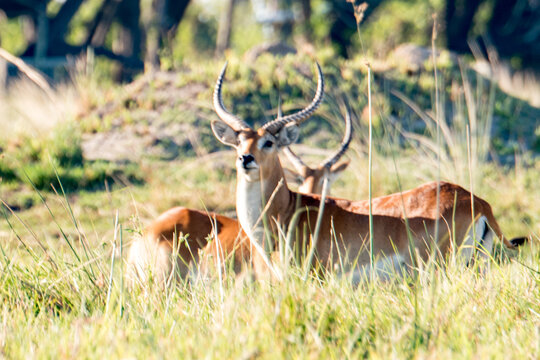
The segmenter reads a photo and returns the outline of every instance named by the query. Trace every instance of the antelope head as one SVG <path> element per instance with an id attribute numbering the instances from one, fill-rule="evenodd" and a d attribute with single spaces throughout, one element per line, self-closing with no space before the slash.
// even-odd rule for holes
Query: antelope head
<path id="1" fill-rule="evenodd" d="M 234 147 L 237 153 L 236 167 L 239 179 L 243 178 L 248 182 L 257 182 L 270 177 L 283 176 L 283 174 L 277 153 L 280 148 L 288 146 L 297 140 L 299 133 L 298 125 L 309 118 L 321 103 L 324 91 L 324 80 L 320 66 L 316 63 L 318 74 L 318 84 L 316 93 L 311 103 L 301 111 L 285 116 L 278 115 L 276 119 L 265 124 L 257 130 L 252 129 L 247 123 L 226 109 L 222 100 L 222 85 L 227 65 L 225 64 L 216 82 L 213 99 L 215 110 L 221 121 L 212 121 L 212 127 L 213 133 L 222 143 Z"/>
<path id="2" fill-rule="evenodd" d="M 350 113 L 347 106 L 345 120 L 346 124 L 345 133 L 339 149 L 316 167 L 310 167 L 303 162 L 301 158 L 297 155 L 288 147 L 283 150 L 294 167 L 297 173 L 295 177 L 300 184 L 299 191 L 305 193 L 321 194 L 323 186 L 324 178 L 328 179 L 329 186 L 349 165 L 349 161 L 338 162 L 347 150 L 350 144 L 352 137 L 352 123 Z"/>

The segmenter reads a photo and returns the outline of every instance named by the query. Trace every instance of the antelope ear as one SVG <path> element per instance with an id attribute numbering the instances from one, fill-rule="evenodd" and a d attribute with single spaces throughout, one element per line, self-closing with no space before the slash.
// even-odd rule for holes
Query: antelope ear
<path id="1" fill-rule="evenodd" d="M 333 165 L 330 170 L 330 172 L 336 175 L 338 175 L 348 167 L 349 163 L 349 161 L 345 161 L 338 164 Z"/>
<path id="2" fill-rule="evenodd" d="M 225 123 L 221 121 L 214 120 L 211 124 L 212 131 L 218 140 L 224 144 L 229 146 L 236 147 L 238 144 L 238 133 Z"/>
<path id="3" fill-rule="evenodd" d="M 304 178 L 299 174 L 294 171 L 287 168 L 283 168 L 286 181 L 289 183 L 293 184 L 300 185 L 304 182 Z"/>
<path id="4" fill-rule="evenodd" d="M 332 183 L 339 177 L 344 170 L 348 167 L 349 163 L 348 161 L 333 165 L 331 168 L 327 176 L 328 176 L 329 181 Z"/>
<path id="5" fill-rule="evenodd" d="M 278 148 L 279 147 L 281 147 L 288 146 L 296 142 L 299 136 L 299 126 L 293 123 L 289 125 L 285 126 L 281 129 L 279 131 L 276 135 Z"/>

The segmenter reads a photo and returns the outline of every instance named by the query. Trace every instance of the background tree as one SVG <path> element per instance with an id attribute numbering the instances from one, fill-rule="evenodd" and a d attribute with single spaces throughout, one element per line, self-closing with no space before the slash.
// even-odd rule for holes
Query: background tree
<path id="1" fill-rule="evenodd" d="M 230 45 L 230 40 L 232 28 L 233 17 L 235 0 L 227 0 L 224 8 L 220 17 L 219 27 L 218 29 L 216 45 L 216 56 L 221 55 Z"/>
<path id="2" fill-rule="evenodd" d="M 78 55 L 91 46 L 97 55 L 106 56 L 121 65 L 117 78 L 128 81 L 134 74 L 143 70 L 144 64 L 150 69 L 160 68 L 160 59 L 178 57 L 179 48 L 190 46 L 195 52 L 220 54 L 234 42 L 235 26 L 242 26 L 234 18 L 234 8 L 241 8 L 245 18 L 253 18 L 250 29 L 244 28 L 247 19 L 240 19 L 243 26 L 236 31 L 250 32 L 258 26 L 259 38 L 250 37 L 250 44 L 241 44 L 242 52 L 271 35 L 272 40 L 291 43 L 297 34 L 318 45 L 330 42 L 339 56 L 347 57 L 360 50 L 353 7 L 364 3 L 368 5 L 361 28 L 365 49 L 382 58 L 401 42 L 412 42 L 422 45 L 429 45 L 432 21 L 431 14 L 437 12 L 444 21 L 441 25 L 439 41 L 450 50 L 460 53 L 470 53 L 470 41 L 476 41 L 486 57 L 489 50 L 503 60 L 509 60 L 514 67 L 538 69 L 540 65 L 540 6 L 538 1 L 512 0 L 447 0 L 442 2 L 434 0 L 322 0 L 315 2 L 308 0 L 293 2 L 285 0 L 227 0 L 224 7 L 222 1 L 214 0 L 214 6 L 209 9 L 208 1 L 195 3 L 184 28 L 189 27 L 191 44 L 179 44 L 175 38 L 188 8 L 190 0 L 153 0 L 149 2 L 138 0 L 66 0 L 62 3 L 55 0 L 5 0 L 0 3 L 0 9 L 10 18 L 25 18 L 21 27 L 26 43 L 18 55 L 40 59 L 46 57 L 63 57 L 67 55 Z M 80 20 L 81 8 L 92 3 L 95 9 L 90 19 Z M 86 34 L 73 41 L 72 32 Z M 212 17 L 210 21 L 204 20 L 201 15 Z"/>
<path id="3" fill-rule="evenodd" d="M 443 34 L 448 49 L 458 53 L 470 53 L 469 41 L 474 40 L 480 44 L 486 58 L 488 48 L 493 49 L 501 59 L 518 59 L 522 67 L 532 68 L 536 70 L 540 69 L 540 2 L 536 1 L 508 0 L 446 0 L 443 8 L 438 11 L 444 12 Z M 344 1 L 338 0 L 327 0 L 331 24 L 329 37 L 340 55 L 346 57 L 356 31 L 356 22 L 354 16 L 353 4 L 367 3 L 368 7 L 364 16 L 366 23 L 372 21 L 372 16 L 398 3 L 407 3 L 412 7 L 428 1 L 407 2 L 392 0 L 375 0 L 371 1 L 351 0 Z M 475 28 L 482 28 L 482 17 L 479 13 L 487 8 L 491 7 L 487 14 L 484 34 L 475 34 Z M 406 32 L 407 28 L 395 28 L 396 31 Z M 417 22 L 422 19 L 410 19 Z M 430 38 L 426 31 L 426 39 Z M 433 13 L 438 10 L 433 8 Z"/>

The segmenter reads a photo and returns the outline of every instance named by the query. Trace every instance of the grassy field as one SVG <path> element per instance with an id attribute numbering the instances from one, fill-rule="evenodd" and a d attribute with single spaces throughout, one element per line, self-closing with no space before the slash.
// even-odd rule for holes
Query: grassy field
<path id="1" fill-rule="evenodd" d="M 438 178 L 458 183 L 490 202 L 502 229 L 510 237 L 530 234 L 531 242 L 516 253 L 496 258 L 483 273 L 449 261 L 444 269 L 433 262 L 420 267 L 417 279 L 365 282 L 354 288 L 346 278 L 329 273 L 322 279 L 313 274 L 305 282 L 301 270 L 293 265 L 281 282 L 254 282 L 247 273 L 178 284 L 166 290 L 156 286 L 132 290 L 124 285 L 125 254 L 130 242 L 154 217 L 171 206 L 181 205 L 234 215 L 235 191 L 234 154 L 219 146 L 209 131 L 209 120 L 214 118 L 210 102 L 211 86 L 221 64 L 211 62 L 190 66 L 190 70 L 166 77 L 140 80 L 126 86 L 99 86 L 93 79 L 78 79 L 75 88 L 57 88 L 54 99 L 43 99 L 37 91 L 33 102 L 18 103 L 17 91 L 28 93 L 25 87 L 13 89 L 0 106 L 4 130 L 0 142 L 2 218 L 0 222 L 0 293 L 2 320 L 0 327 L 0 356 L 7 358 L 380 358 L 464 358 L 537 359 L 540 355 L 540 160 L 537 147 L 538 111 L 471 77 L 443 85 L 444 122 L 438 143 L 433 118 L 433 85 L 428 76 L 411 80 L 400 74 L 376 74 L 374 89 L 375 126 L 373 171 L 374 197 L 410 188 Z M 345 62 L 335 65 L 321 54 L 321 62 L 328 77 L 326 102 L 312 124 L 305 124 L 297 150 L 311 165 L 322 159 L 340 141 L 342 126 L 340 103 L 348 101 L 355 115 L 354 145 L 347 155 L 352 165 L 332 187 L 332 195 L 354 199 L 368 198 L 367 124 L 362 115 L 366 104 L 365 72 L 358 61 Z M 310 60 L 290 56 L 280 63 L 266 58 L 245 70 L 239 59 L 232 59 L 225 90 L 233 108 L 250 121 L 272 117 L 279 95 L 283 94 L 285 112 L 306 103 L 312 94 Z M 146 135 L 159 120 L 171 134 L 177 121 L 199 130 L 190 146 L 179 145 L 179 154 L 168 159 L 151 153 L 126 161 L 86 160 L 82 145 L 91 134 L 133 131 Z M 450 68 L 442 77 L 449 80 L 455 72 Z M 179 89 L 168 97 L 169 85 Z M 152 143 L 164 144 L 164 138 L 158 138 Z"/>

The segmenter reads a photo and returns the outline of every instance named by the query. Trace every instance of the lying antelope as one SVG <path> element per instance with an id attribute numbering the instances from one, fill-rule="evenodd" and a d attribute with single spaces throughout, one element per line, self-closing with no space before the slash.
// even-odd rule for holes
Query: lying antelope
<path id="1" fill-rule="evenodd" d="M 454 227 L 455 231 L 454 237 L 462 238 L 466 235 L 471 223 L 471 206 L 476 214 L 482 214 L 477 223 L 476 236 L 481 235 L 482 244 L 487 254 L 491 252 L 493 245 L 493 233 L 486 228 L 487 224 L 495 234 L 504 244 L 508 248 L 514 248 L 524 243 L 527 239 L 522 237 L 509 240 L 505 238 L 493 214 L 490 204 L 479 197 L 471 196 L 470 192 L 458 185 L 442 181 L 438 182 L 430 182 L 406 191 L 372 199 L 372 213 L 377 215 L 407 218 L 420 218 L 440 221 L 441 226 L 445 228 Z M 314 168 L 307 165 L 288 146 L 284 151 L 296 171 L 292 177 L 302 184 L 298 187 L 300 192 L 318 194 L 322 193 L 323 180 L 328 178 L 329 184 L 348 166 L 348 161 L 335 165 L 341 155 L 346 152 L 351 140 L 352 126 L 349 112 L 347 110 L 346 119 L 346 132 L 339 151 L 334 155 Z M 369 200 L 352 201 L 348 209 L 356 213 L 369 214 Z M 469 246 L 464 252 L 464 257 L 469 256 L 473 246 Z M 437 195 L 439 199 L 437 204 Z"/>
<path id="2" fill-rule="evenodd" d="M 127 278 L 133 282 L 145 282 L 149 272 L 157 283 L 163 283 L 175 272 L 183 278 L 187 276 L 190 270 L 194 270 L 194 264 L 199 263 L 201 254 L 204 260 L 212 256 L 224 261 L 226 257 L 233 256 L 234 271 L 239 271 L 242 263 L 249 260 L 251 255 L 250 247 L 245 234 L 236 220 L 225 216 L 183 207 L 174 207 L 163 213 L 151 223 L 149 227 L 145 229 L 141 238 L 135 240 L 129 249 Z M 208 238 L 220 240 L 208 243 Z M 179 243 L 183 235 L 187 236 L 183 242 Z M 178 261 L 173 261 L 174 257 Z"/>
<path id="3" fill-rule="evenodd" d="M 222 101 L 222 85 L 227 65 L 224 66 L 217 80 L 214 92 L 214 104 L 216 112 L 222 121 L 212 121 L 212 129 L 215 136 L 223 143 L 236 149 L 237 186 L 236 203 L 238 219 L 253 246 L 270 251 L 275 244 L 264 228 L 262 218 L 266 217 L 273 234 L 277 234 L 278 228 L 286 229 L 296 211 L 301 210 L 297 224 L 298 229 L 308 229 L 312 234 L 316 223 L 318 210 L 321 206 L 321 196 L 294 192 L 288 188 L 278 156 L 278 149 L 289 146 L 297 140 L 299 133 L 299 125 L 310 117 L 322 101 L 324 90 L 324 79 L 320 68 L 317 63 L 318 84 L 315 96 L 311 103 L 302 111 L 270 121 L 257 130 L 252 129 L 248 124 L 227 110 Z M 437 221 L 427 215 L 430 211 L 415 213 L 416 217 L 407 214 L 407 223 L 403 218 L 398 206 L 387 213 L 383 211 L 373 216 L 373 251 L 379 260 L 374 268 L 384 272 L 394 268 L 398 273 L 403 269 L 402 265 L 412 265 L 414 260 L 409 247 L 409 233 L 415 250 L 425 261 L 429 256 L 435 239 L 439 240 L 435 246 L 442 251 L 448 251 L 451 238 L 459 245 L 475 233 L 480 235 L 480 244 L 491 235 L 491 228 L 498 228 L 487 203 L 474 196 L 474 203 L 481 204 L 473 211 L 479 218 L 473 219 L 471 206 L 461 206 L 453 217 L 442 211 L 442 219 L 448 220 L 449 226 L 438 226 Z M 320 262 L 327 267 L 345 263 L 348 267 L 344 271 L 353 271 L 353 279 L 357 280 L 368 271 L 366 265 L 370 263 L 369 234 L 369 217 L 363 212 L 362 203 L 330 197 L 325 200 L 318 242 L 314 244 Z M 431 198 L 409 196 L 410 202 L 425 202 L 417 208 L 437 209 Z M 268 272 L 268 263 L 254 262 L 256 273 L 263 274 Z M 505 240 L 499 230 L 495 230 L 508 247 L 512 248 L 522 243 L 522 238 L 511 242 Z M 461 191 L 471 194 L 460 188 L 456 196 L 464 204 Z M 445 203 L 443 207 L 453 207 L 453 202 Z M 452 220 L 461 226 L 452 228 Z M 454 196 L 451 188 L 446 194 Z"/>
<path id="4" fill-rule="evenodd" d="M 128 256 L 128 277 L 133 281 L 137 278 L 144 281 L 149 271 L 157 282 L 161 282 L 167 279 L 174 270 L 181 276 L 185 277 L 194 263 L 200 262 L 206 266 L 209 257 L 223 261 L 231 257 L 235 272 L 240 271 L 242 264 L 257 255 L 251 247 L 246 235 L 242 230 L 237 220 L 221 215 L 183 207 L 174 207 L 164 212 L 157 218 L 144 230 L 142 238 L 135 240 L 131 245 Z M 352 137 L 352 125 L 350 117 L 347 112 L 346 123 L 346 130 L 340 148 L 334 153 L 316 170 L 306 167 L 306 171 L 301 173 L 305 179 L 299 189 L 309 189 L 309 192 L 318 193 L 322 192 L 322 187 L 313 187 L 315 178 L 318 184 L 322 176 L 314 178 L 314 174 L 324 173 L 329 178 L 333 179 L 347 167 L 347 162 L 334 166 L 347 150 Z M 182 235 L 187 235 L 186 241 L 181 244 L 177 243 Z M 299 166 L 293 162 L 302 162 L 299 158 L 291 158 L 294 166 Z M 172 261 L 174 256 L 178 258 L 177 262 Z M 212 241 L 208 242 L 209 237 Z"/>
<path id="5" fill-rule="evenodd" d="M 298 190 L 302 193 L 322 194 L 323 189 L 323 185 L 325 178 L 328 183 L 328 190 L 334 180 L 349 166 L 349 161 L 338 162 L 348 149 L 352 138 L 352 122 L 348 107 L 345 118 L 345 133 L 339 149 L 316 167 L 312 168 L 305 164 L 300 157 L 295 154 L 290 147 L 284 147 L 284 152 L 295 169 L 297 173 L 290 176 L 300 183 Z"/>

